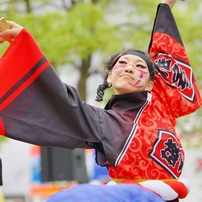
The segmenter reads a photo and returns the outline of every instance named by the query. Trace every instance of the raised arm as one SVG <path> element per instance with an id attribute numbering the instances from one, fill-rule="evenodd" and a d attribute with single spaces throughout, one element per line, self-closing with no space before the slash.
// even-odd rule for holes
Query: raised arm
<path id="1" fill-rule="evenodd" d="M 196 110 L 201 104 L 201 99 L 199 90 L 195 80 L 188 56 L 179 32 L 178 28 L 171 10 L 176 0 L 162 0 L 158 7 L 154 24 L 150 43 L 149 48 L 150 55 L 152 56 L 152 59 L 156 65 L 157 73 L 156 80 L 156 87 L 158 83 L 161 90 L 162 88 L 162 92 L 156 91 L 158 95 L 162 96 L 162 102 L 166 102 L 169 106 L 168 107 L 175 118 L 184 115 L 188 114 Z M 175 100 L 172 98 L 176 98 Z"/>
<path id="2" fill-rule="evenodd" d="M 172 9 L 175 4 L 177 0 L 162 0 L 161 3 L 164 3 L 169 5 L 170 9 Z M 180 1 L 184 1 L 186 0 L 182 0 Z"/>

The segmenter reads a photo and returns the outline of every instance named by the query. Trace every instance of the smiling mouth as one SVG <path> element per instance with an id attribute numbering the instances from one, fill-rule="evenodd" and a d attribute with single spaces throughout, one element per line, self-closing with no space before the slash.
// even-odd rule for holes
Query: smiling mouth
<path id="1" fill-rule="evenodd" d="M 130 79 L 134 80 L 134 78 L 129 75 L 125 74 L 121 75 L 121 77 Z"/>

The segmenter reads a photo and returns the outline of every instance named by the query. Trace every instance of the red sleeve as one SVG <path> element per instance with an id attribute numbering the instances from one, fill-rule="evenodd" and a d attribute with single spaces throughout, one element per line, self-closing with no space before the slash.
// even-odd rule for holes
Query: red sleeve
<path id="1" fill-rule="evenodd" d="M 0 61 L 0 72 L 1 70 L 0 79 L 1 83 L 0 98 L 0 110 L 4 109 L 7 105 L 35 80 L 50 64 L 45 58 L 35 41 L 31 35 L 27 30 L 23 29 L 16 39 L 11 45 L 2 57 Z"/>
<path id="2" fill-rule="evenodd" d="M 149 49 L 153 61 L 155 62 L 157 70 L 157 74 L 155 78 L 155 84 L 157 88 L 154 88 L 154 93 L 158 93 L 162 100 L 166 99 L 167 105 L 175 118 L 188 114 L 195 111 L 200 107 L 202 103 L 200 94 L 187 54 L 178 30 L 176 23 L 169 7 L 167 4 L 160 4 L 158 7 L 150 44 Z"/>

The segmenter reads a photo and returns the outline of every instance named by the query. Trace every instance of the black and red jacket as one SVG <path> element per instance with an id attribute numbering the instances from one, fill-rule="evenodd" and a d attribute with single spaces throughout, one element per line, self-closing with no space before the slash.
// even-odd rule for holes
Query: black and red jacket
<path id="1" fill-rule="evenodd" d="M 29 32 L 24 28 L 2 57 L 0 61 L 0 134 L 21 141 L 44 146 L 54 146 L 72 149 L 77 148 L 88 148 L 92 145 L 96 150 L 96 160 L 99 165 L 108 167 L 110 177 L 114 179 L 132 179 L 137 180 L 178 178 L 181 173 L 184 161 L 184 152 L 175 128 L 177 118 L 194 112 L 201 106 L 202 102 L 198 88 L 185 50 L 172 14 L 167 4 L 159 4 L 157 11 L 149 51 L 157 67 L 153 91 L 149 92 L 145 91 L 136 93 L 121 95 L 113 95 L 105 109 L 92 106 L 82 101 L 77 90 L 61 81 Z"/>

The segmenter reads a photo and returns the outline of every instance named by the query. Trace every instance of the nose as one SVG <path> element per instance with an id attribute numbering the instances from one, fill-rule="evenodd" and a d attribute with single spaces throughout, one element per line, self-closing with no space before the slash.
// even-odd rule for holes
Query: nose
<path id="1" fill-rule="evenodd" d="M 128 64 L 125 68 L 125 72 L 132 73 L 135 71 L 134 68 L 135 67 L 131 64 Z"/>

